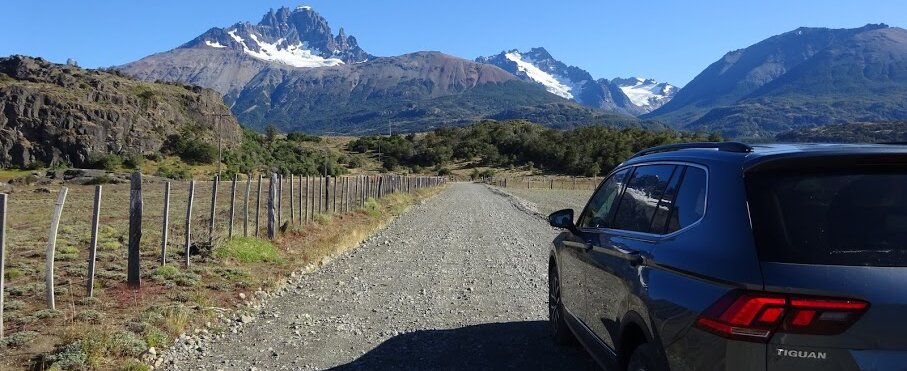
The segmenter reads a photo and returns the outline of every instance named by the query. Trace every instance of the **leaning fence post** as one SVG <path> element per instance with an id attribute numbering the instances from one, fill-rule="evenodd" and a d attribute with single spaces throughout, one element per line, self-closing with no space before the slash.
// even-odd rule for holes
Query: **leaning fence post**
<path id="1" fill-rule="evenodd" d="M 92 230 L 89 247 L 89 249 L 87 283 L 87 296 L 92 297 L 93 295 L 94 279 L 96 267 L 96 257 L 98 233 L 100 208 L 102 193 L 102 186 L 98 185 L 95 190 L 95 194 L 91 226 Z"/>
<path id="2" fill-rule="evenodd" d="M 332 212 L 336 213 L 338 204 L 337 206 L 338 197 L 337 199 L 338 183 L 338 178 L 334 177 L 333 183 L 332 200 Z"/>
<path id="3" fill-rule="evenodd" d="M 248 232 L 249 226 L 249 205 L 251 189 L 251 173 L 247 175 L 244 202 L 244 225 L 243 229 L 244 233 L 244 238 L 249 236 Z"/>
<path id="4" fill-rule="evenodd" d="M 235 199 L 236 189 L 238 174 L 234 174 L 232 181 L 231 188 L 231 197 L 229 211 L 228 237 L 229 238 L 233 237 L 234 222 L 235 214 Z"/>
<path id="5" fill-rule="evenodd" d="M 129 288 L 136 289 L 140 288 L 141 283 L 140 272 L 140 246 L 142 234 L 142 220 L 143 208 L 142 185 L 142 176 L 140 172 L 134 172 L 131 179 L 130 200 L 130 213 L 128 249 L 127 285 Z"/>
<path id="6" fill-rule="evenodd" d="M 304 209 L 303 208 L 303 203 L 304 199 L 303 194 L 303 177 L 301 174 L 299 177 L 299 183 L 298 188 L 299 186 L 298 203 L 298 219 L 300 225 L 305 224 L 305 220 L 303 218 Z"/>
<path id="7" fill-rule="evenodd" d="M 211 200 L 210 211 L 209 230 L 208 228 L 209 236 L 209 244 L 213 245 L 214 235 L 216 208 L 217 194 L 219 182 L 219 175 L 220 174 L 216 175 L 213 183 Z"/>
<path id="8" fill-rule="evenodd" d="M 185 239 L 184 250 L 185 268 L 189 269 L 190 263 L 191 232 L 191 226 L 192 208 L 194 197 L 195 180 L 191 180 L 189 184 L 188 198 L 187 203 L 185 226 Z"/>
<path id="9" fill-rule="evenodd" d="M 54 208 L 51 224 L 48 235 L 48 241 L 46 251 L 46 274 L 45 281 L 46 285 L 45 289 L 46 295 L 46 299 L 49 309 L 55 309 L 54 286 L 54 260 L 55 248 L 58 226 L 68 190 L 66 187 L 61 187 Z"/>
<path id="10" fill-rule="evenodd" d="M 267 207 L 268 211 L 268 221 L 267 226 L 268 234 L 268 238 L 272 240 L 276 237 L 276 226 L 277 220 L 275 200 L 277 191 L 277 186 L 278 178 L 276 173 L 272 174 L 269 186 L 268 203 Z"/>
<path id="11" fill-rule="evenodd" d="M 310 219 L 310 210 L 309 206 L 311 186 L 310 177 L 306 175 L 305 180 L 305 202 L 304 219 L 304 223 L 309 223 Z"/>
<path id="12" fill-rule="evenodd" d="M 4 334 L 4 324 L 3 320 L 4 316 L 4 296 L 5 288 L 4 284 L 5 274 L 5 250 L 6 233 L 5 229 L 6 225 L 7 203 L 8 195 L 4 193 L 0 193 L 0 341 L 2 341 Z"/>
<path id="13" fill-rule="evenodd" d="M 170 201 L 171 183 L 166 181 L 165 188 L 164 201 L 162 234 L 161 251 L 160 264 L 162 266 L 166 264 L 166 256 L 168 240 L 169 230 L 169 215 Z"/>

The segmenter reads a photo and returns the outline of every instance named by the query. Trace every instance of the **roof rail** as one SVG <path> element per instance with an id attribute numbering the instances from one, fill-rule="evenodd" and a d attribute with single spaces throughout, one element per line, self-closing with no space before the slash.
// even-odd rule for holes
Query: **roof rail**
<path id="1" fill-rule="evenodd" d="M 681 143 L 658 146 L 649 148 L 636 153 L 631 158 L 657 153 L 675 151 L 685 149 L 716 149 L 720 151 L 742 153 L 748 153 L 753 151 L 752 147 L 746 144 L 738 142 L 690 142 L 688 143 Z"/>

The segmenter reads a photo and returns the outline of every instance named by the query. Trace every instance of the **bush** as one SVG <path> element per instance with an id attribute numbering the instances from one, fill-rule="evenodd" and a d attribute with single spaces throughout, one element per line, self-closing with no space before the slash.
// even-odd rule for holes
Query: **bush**
<path id="1" fill-rule="evenodd" d="M 135 154 L 127 156 L 123 159 L 123 164 L 126 168 L 131 169 L 137 169 L 141 166 L 144 161 L 144 157 L 138 154 Z"/>
<path id="2" fill-rule="evenodd" d="M 322 141 L 322 138 L 317 136 L 309 135 L 299 132 L 292 132 L 287 134 L 287 140 L 291 141 L 300 142 L 313 142 L 318 143 Z"/>
<path id="3" fill-rule="evenodd" d="M 100 323 L 101 319 L 101 313 L 96 310 L 88 309 L 80 312 L 75 318 L 76 320 L 88 323 L 92 323 L 95 324 Z"/>
<path id="4" fill-rule="evenodd" d="M 275 246 L 268 241 L 256 238 L 246 237 L 238 237 L 227 241 L 223 247 L 214 249 L 214 255 L 219 258 L 231 258 L 244 263 L 263 262 L 280 262 L 281 259 Z"/>
<path id="5" fill-rule="evenodd" d="M 20 347 L 30 342 L 36 338 L 38 334 L 32 331 L 22 331 L 9 335 L 0 340 L 0 345 L 7 347 Z"/>
<path id="6" fill-rule="evenodd" d="M 58 310 L 52 309 L 45 309 L 39 311 L 35 313 L 35 316 L 40 319 L 44 319 L 53 318 L 58 316 L 63 313 L 62 312 Z"/>
<path id="7" fill-rule="evenodd" d="M 123 159 L 121 156 L 114 154 L 93 154 L 89 156 L 85 167 L 95 169 L 100 169 L 109 171 L 113 171 L 119 169 L 123 164 Z"/>
<path id="8" fill-rule="evenodd" d="M 47 361 L 51 363 L 53 367 L 65 370 L 78 370 L 83 369 L 88 359 L 88 355 L 82 342 L 78 341 L 66 345 L 60 348 L 53 354 L 47 357 Z"/>
<path id="9" fill-rule="evenodd" d="M 8 300 L 10 301 L 5 301 L 3 306 L 5 311 L 13 311 L 22 309 L 25 305 L 23 301 L 17 300 Z"/>
<path id="10" fill-rule="evenodd" d="M 169 336 L 165 332 L 158 328 L 153 326 L 148 326 L 144 332 L 144 339 L 147 345 L 150 347 L 160 348 L 166 345 L 169 341 Z"/>
<path id="11" fill-rule="evenodd" d="M 373 217 L 377 217 L 381 215 L 381 208 L 379 203 L 375 199 L 370 197 L 365 202 L 362 210 L 368 215 Z"/>
<path id="12" fill-rule="evenodd" d="M 6 279 L 11 280 L 15 279 L 22 276 L 24 274 L 22 270 L 17 268 L 10 268 L 5 270 L 4 275 Z"/>
<path id="13" fill-rule="evenodd" d="M 115 333 L 114 333 L 110 340 L 109 352 L 112 354 L 122 356 L 137 356 L 144 352 L 148 347 L 144 340 L 141 339 L 131 332 L 125 331 L 120 331 Z"/>
<path id="14" fill-rule="evenodd" d="M 190 164 L 210 164 L 215 162 L 218 154 L 217 147 L 192 135 L 170 135 L 167 139 L 161 149 L 164 154 L 179 156 L 182 160 Z"/>

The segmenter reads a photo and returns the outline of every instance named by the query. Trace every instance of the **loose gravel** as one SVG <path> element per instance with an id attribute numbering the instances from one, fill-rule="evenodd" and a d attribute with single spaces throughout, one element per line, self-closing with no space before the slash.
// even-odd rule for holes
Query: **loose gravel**
<path id="1" fill-rule="evenodd" d="M 256 293 L 263 299 L 250 307 L 256 311 L 226 319 L 231 324 L 225 334 L 183 337 L 165 354 L 155 359 L 160 368 L 182 370 L 297 370 L 322 369 L 355 370 L 388 369 L 443 369 L 447 370 L 502 369 L 536 370 L 543 369 L 595 369 L 592 359 L 580 348 L 554 346 L 547 327 L 547 249 L 556 232 L 538 217 L 523 210 L 513 198 L 500 196 L 484 185 L 459 183 L 450 185 L 442 194 L 411 209 L 362 245 L 310 274 L 296 275 L 278 294 Z"/>
<path id="2" fill-rule="evenodd" d="M 572 208 L 575 212 L 575 217 L 579 215 L 594 191 L 592 190 L 559 190 L 537 189 L 513 188 L 500 188 L 499 190 L 518 197 L 535 205 L 538 213 L 546 216 L 552 212 L 563 209 Z"/>

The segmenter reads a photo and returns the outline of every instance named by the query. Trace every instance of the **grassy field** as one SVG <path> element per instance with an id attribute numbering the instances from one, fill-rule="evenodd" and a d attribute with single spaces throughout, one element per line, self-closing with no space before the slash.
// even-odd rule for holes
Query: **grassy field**
<path id="1" fill-rule="evenodd" d="M 414 202 L 434 194 L 438 189 L 423 189 L 411 194 L 395 194 L 380 200 L 370 200 L 364 209 L 347 214 L 317 215 L 313 224 L 287 226 L 285 233 L 273 242 L 250 237 L 243 237 L 243 197 L 246 183 L 238 185 L 234 239 L 227 238 L 230 183 L 223 181 L 218 189 L 215 246 L 211 253 L 193 256 L 189 270 L 182 267 L 188 182 L 172 182 L 167 266 L 159 263 L 163 224 L 163 183 L 149 181 L 144 184 L 144 208 L 141 253 L 142 288 L 136 291 L 125 288 L 126 271 L 129 189 L 127 184 L 103 186 L 94 298 L 86 297 L 87 263 L 94 186 L 70 186 L 58 233 L 54 273 L 57 310 L 49 310 L 44 300 L 45 248 L 52 209 L 60 184 L 24 186 L 9 189 L 7 236 L 5 324 L 6 336 L 0 344 L 0 369 L 21 369 L 32 363 L 56 361 L 57 367 L 73 369 L 143 369 L 137 358 L 149 347 L 164 348 L 183 332 L 206 324 L 214 314 L 234 307 L 239 301 L 238 294 L 272 288 L 291 272 L 356 245 Z M 193 207 L 192 241 L 207 241 L 212 182 L 197 182 Z M 250 234 L 254 236 L 256 187 L 253 185 L 250 216 Z M 283 222 L 290 220 L 289 198 L 284 196 Z M 262 236 L 266 218 L 264 194 L 261 218 Z"/>

